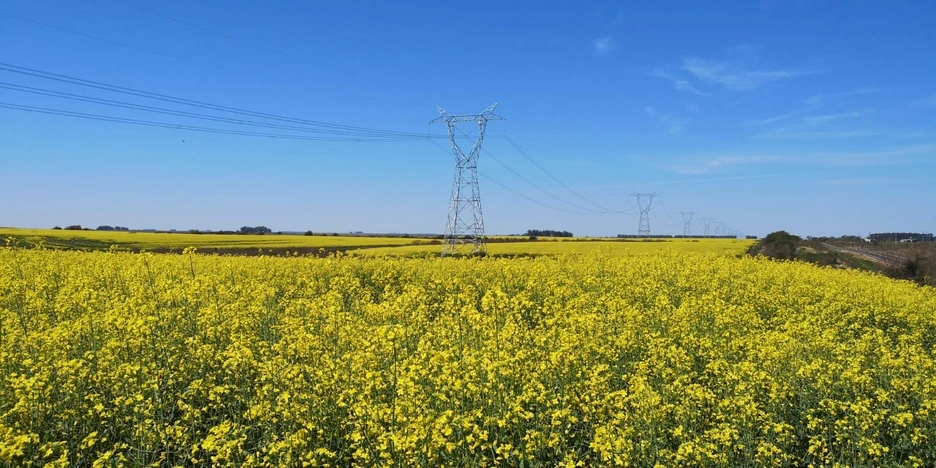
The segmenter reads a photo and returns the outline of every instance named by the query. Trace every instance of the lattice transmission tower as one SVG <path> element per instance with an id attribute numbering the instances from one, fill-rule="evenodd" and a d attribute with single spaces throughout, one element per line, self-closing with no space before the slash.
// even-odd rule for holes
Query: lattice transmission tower
<path id="1" fill-rule="evenodd" d="M 446 125 L 455 162 L 455 169 L 443 248 L 441 256 L 466 254 L 483 255 L 487 253 L 484 235 L 484 227 L 479 186 L 478 181 L 477 164 L 486 127 L 488 120 L 506 120 L 492 112 L 499 103 L 495 103 L 479 114 L 459 115 L 450 115 L 440 107 L 436 107 L 442 116 L 431 121 L 430 124 L 442 123 Z M 478 134 L 477 139 L 469 152 L 465 154 L 456 142 L 456 127 L 459 122 L 478 122 Z"/>
<path id="2" fill-rule="evenodd" d="M 695 213 L 693 212 L 679 212 L 683 219 L 684 225 L 683 237 L 691 237 L 691 226 L 692 218 Z"/>
<path id="3" fill-rule="evenodd" d="M 640 217 L 638 229 L 638 237 L 650 237 L 650 228 L 649 213 L 654 198 L 659 195 L 655 193 L 636 193 L 631 196 L 636 197 L 637 202 L 640 213 Z"/>
<path id="4" fill-rule="evenodd" d="M 710 236 L 710 232 L 711 224 L 713 220 L 712 218 L 703 218 L 702 221 L 703 221 L 704 231 L 704 237 L 708 237 Z"/>

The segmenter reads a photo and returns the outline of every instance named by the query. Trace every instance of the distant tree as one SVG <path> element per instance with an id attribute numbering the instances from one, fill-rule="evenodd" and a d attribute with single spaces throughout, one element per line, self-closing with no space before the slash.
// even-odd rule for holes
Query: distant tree
<path id="1" fill-rule="evenodd" d="M 785 231 L 777 231 L 767 235 L 764 239 L 757 243 L 749 249 L 749 254 L 754 255 L 763 255 L 767 257 L 779 259 L 794 259 L 796 256 L 796 250 L 802 240 L 799 236 L 793 235 Z"/>
<path id="2" fill-rule="evenodd" d="M 573 237 L 573 233 L 568 231 L 548 230 L 529 230 L 523 235 L 527 236 L 544 237 Z"/>
<path id="3" fill-rule="evenodd" d="M 270 228 L 263 226 L 250 227 L 248 226 L 242 226 L 238 232 L 242 234 L 268 234 L 273 232 Z"/>
<path id="4" fill-rule="evenodd" d="M 60 230 L 63 229 L 59 226 L 55 226 L 51 229 L 56 230 Z"/>
<path id="5" fill-rule="evenodd" d="M 70 225 L 65 227 L 65 230 L 81 230 L 83 229 L 81 225 Z"/>
<path id="6" fill-rule="evenodd" d="M 98 226 L 97 229 L 99 231 L 113 231 L 116 229 L 112 226 L 106 225 L 100 225 L 102 226 Z"/>

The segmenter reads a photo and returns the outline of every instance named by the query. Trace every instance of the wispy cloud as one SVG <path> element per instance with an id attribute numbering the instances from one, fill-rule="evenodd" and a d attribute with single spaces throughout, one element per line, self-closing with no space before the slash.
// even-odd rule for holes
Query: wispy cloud
<path id="1" fill-rule="evenodd" d="M 658 77 L 670 81 L 673 87 L 677 90 L 689 92 L 699 96 L 710 96 L 710 94 L 701 91 L 687 80 L 668 72 L 659 70 L 650 73 L 650 76 Z"/>
<path id="2" fill-rule="evenodd" d="M 936 144 L 918 144 L 879 149 L 870 151 L 847 151 L 816 153 L 810 156 L 807 160 L 811 162 L 821 163 L 827 165 L 841 167 L 864 166 L 886 166 L 911 164 L 921 162 L 931 162 L 936 155 Z"/>
<path id="3" fill-rule="evenodd" d="M 813 95 L 805 101 L 806 105 L 811 108 L 818 108 L 822 106 L 829 100 L 835 100 L 853 96 L 873 94 L 881 92 L 882 89 L 875 87 L 867 87 L 854 90 L 835 93 L 829 93 Z"/>
<path id="4" fill-rule="evenodd" d="M 791 112 L 777 115 L 760 120 L 752 121 L 745 122 L 746 125 L 750 125 L 761 126 L 767 125 L 789 119 L 803 112 L 802 110 L 799 110 Z"/>
<path id="5" fill-rule="evenodd" d="M 812 175 L 810 173 L 779 173 L 775 174 L 759 174 L 742 176 L 691 178 L 676 180 L 641 182 L 618 184 L 599 185 L 588 187 L 582 187 L 583 190 L 591 190 L 614 189 L 625 187 L 640 186 L 670 185 L 679 184 L 688 184 L 704 182 L 710 182 L 733 181 L 798 176 Z"/>
<path id="6" fill-rule="evenodd" d="M 822 131 L 808 131 L 786 128 L 781 128 L 772 131 L 755 135 L 755 138 L 764 139 L 830 139 L 853 138 L 876 136 L 886 133 L 879 129 L 858 129 L 844 130 Z"/>
<path id="7" fill-rule="evenodd" d="M 645 111 L 647 114 L 665 124 L 668 128 L 668 133 L 672 135 L 677 135 L 681 133 L 683 129 L 683 121 L 679 120 L 668 113 L 658 111 L 652 107 L 645 107 Z"/>
<path id="8" fill-rule="evenodd" d="M 772 10 L 780 8 L 789 5 L 797 6 L 801 6 L 804 2 L 803 0 L 760 0 L 758 3 L 759 7 L 764 10 Z"/>
<path id="9" fill-rule="evenodd" d="M 681 174 L 706 174 L 716 172 L 730 166 L 762 164 L 783 162 L 787 158 L 771 155 L 732 155 L 728 156 L 720 156 L 697 158 L 684 158 L 681 163 L 658 166 L 659 168 L 671 172 Z"/>
<path id="10" fill-rule="evenodd" d="M 881 88 L 862 88 L 860 89 L 837 93 L 820 94 L 812 96 L 805 100 L 805 106 L 796 110 L 758 120 L 748 121 L 743 124 L 747 125 L 763 126 L 775 123 L 785 121 L 808 112 L 816 111 L 825 106 L 827 101 L 852 96 L 870 94 L 880 92 Z M 864 116 L 868 112 L 847 112 L 843 113 L 809 116 L 801 118 L 799 122 L 809 125 L 816 125 L 843 118 Z"/>
<path id="11" fill-rule="evenodd" d="M 592 48 L 593 52 L 597 55 L 603 55 L 615 50 L 617 46 L 617 42 L 613 38 L 609 36 L 605 36 L 594 40 L 592 43 Z"/>
<path id="12" fill-rule="evenodd" d="M 688 58 L 683 61 L 682 69 L 690 73 L 701 80 L 722 85 L 728 89 L 742 91 L 755 89 L 765 83 L 793 78 L 814 73 L 810 71 L 787 69 L 768 70 L 764 69 L 747 69 L 740 64 L 728 62 L 695 58 Z"/>
<path id="13" fill-rule="evenodd" d="M 915 132 L 908 132 L 898 135 L 902 138 L 907 139 L 925 139 L 929 140 L 936 139 L 936 132 L 932 131 L 919 131 Z"/>
<path id="14" fill-rule="evenodd" d="M 816 182 L 823 185 L 840 186 L 869 185 L 882 185 L 902 183 L 908 182 L 906 179 L 885 178 L 879 177 L 866 177 L 862 178 L 849 178 L 827 179 L 816 180 Z"/>
<path id="15" fill-rule="evenodd" d="M 686 177 L 678 180 L 601 185 L 582 188 L 594 190 L 612 189 L 630 186 L 645 185 L 688 184 L 704 182 L 727 181 L 785 177 L 801 177 L 823 175 L 830 177 L 816 182 L 831 185 L 846 185 L 898 183 L 906 182 L 925 183 L 931 180 L 927 177 L 921 177 L 917 180 L 893 180 L 875 176 L 842 177 L 843 168 L 932 164 L 936 155 L 936 143 L 896 146 L 864 151 L 806 152 L 765 154 L 683 157 L 677 163 L 666 165 L 655 165 L 659 169 Z M 776 163 L 779 167 L 791 167 L 793 163 L 802 169 L 796 172 L 759 173 L 749 174 L 740 171 Z M 640 155 L 632 159 L 648 164 L 662 157 L 650 155 Z M 730 169 L 735 170 L 737 175 L 718 176 L 718 172 L 725 172 Z M 704 177 L 708 174 L 715 177 Z"/>
<path id="16" fill-rule="evenodd" d="M 801 120 L 804 124 L 814 126 L 845 118 L 859 118 L 867 114 L 864 112 L 850 112 L 848 113 L 842 113 L 819 115 L 804 117 Z"/>
<path id="17" fill-rule="evenodd" d="M 920 99 L 913 102 L 912 105 L 916 107 L 936 107 L 936 93 L 929 94 L 930 95 Z"/>

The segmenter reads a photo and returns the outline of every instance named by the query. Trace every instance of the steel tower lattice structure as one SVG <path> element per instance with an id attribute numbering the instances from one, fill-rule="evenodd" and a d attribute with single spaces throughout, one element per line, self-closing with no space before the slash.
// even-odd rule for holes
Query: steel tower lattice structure
<path id="1" fill-rule="evenodd" d="M 632 195 L 636 198 L 640 214 L 638 230 L 638 237 L 650 237 L 650 230 L 649 213 L 654 197 L 659 195 L 655 193 L 636 193 Z"/>
<path id="2" fill-rule="evenodd" d="M 703 218 L 702 221 L 703 221 L 704 229 L 704 237 L 708 237 L 710 236 L 710 232 L 711 224 L 713 220 L 712 218 Z"/>
<path id="3" fill-rule="evenodd" d="M 448 213 L 442 256 L 469 253 L 473 255 L 483 255 L 487 253 L 484 235 L 484 227 L 478 178 L 477 165 L 487 123 L 492 120 L 506 120 L 492 112 L 499 103 L 495 103 L 479 114 L 452 115 L 437 106 L 441 116 L 431 121 L 430 124 L 442 123 L 446 125 L 455 162 L 455 170 Z M 469 152 L 465 154 L 456 142 L 457 124 L 461 122 L 478 122 L 478 134 L 477 139 Z M 470 253 L 466 251 L 470 244 Z"/>
<path id="4" fill-rule="evenodd" d="M 681 217 L 682 216 L 684 224 L 684 228 L 683 237 L 691 237 L 691 225 L 692 217 L 696 214 L 693 212 L 680 212 Z"/>

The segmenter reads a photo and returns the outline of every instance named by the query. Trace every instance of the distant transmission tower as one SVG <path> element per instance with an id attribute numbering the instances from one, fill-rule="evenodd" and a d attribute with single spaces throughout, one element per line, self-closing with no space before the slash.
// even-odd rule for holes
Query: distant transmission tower
<path id="1" fill-rule="evenodd" d="M 638 229 L 638 237 L 650 237 L 650 229 L 649 214 L 652 203 L 654 197 L 659 195 L 655 193 L 636 193 L 632 195 L 636 197 L 638 206 L 640 211 L 640 217 Z"/>
<path id="2" fill-rule="evenodd" d="M 691 237 L 691 224 L 692 218 L 695 213 L 693 212 L 680 212 L 683 219 L 684 224 L 684 228 L 683 237 Z"/>
<path id="3" fill-rule="evenodd" d="M 703 218 L 702 221 L 703 221 L 704 231 L 704 237 L 709 237 L 710 235 L 710 230 L 711 224 L 713 220 L 712 218 Z"/>
<path id="4" fill-rule="evenodd" d="M 492 112 L 499 103 L 495 103 L 479 114 L 463 115 L 450 115 L 440 107 L 436 107 L 442 116 L 429 122 L 446 124 L 455 161 L 455 169 L 442 256 L 462 254 L 471 245 L 470 253 L 474 255 L 486 255 L 485 237 L 477 170 L 477 163 L 488 120 L 505 120 Z M 459 122 L 478 122 L 478 137 L 467 156 L 456 143 L 456 127 Z"/>

